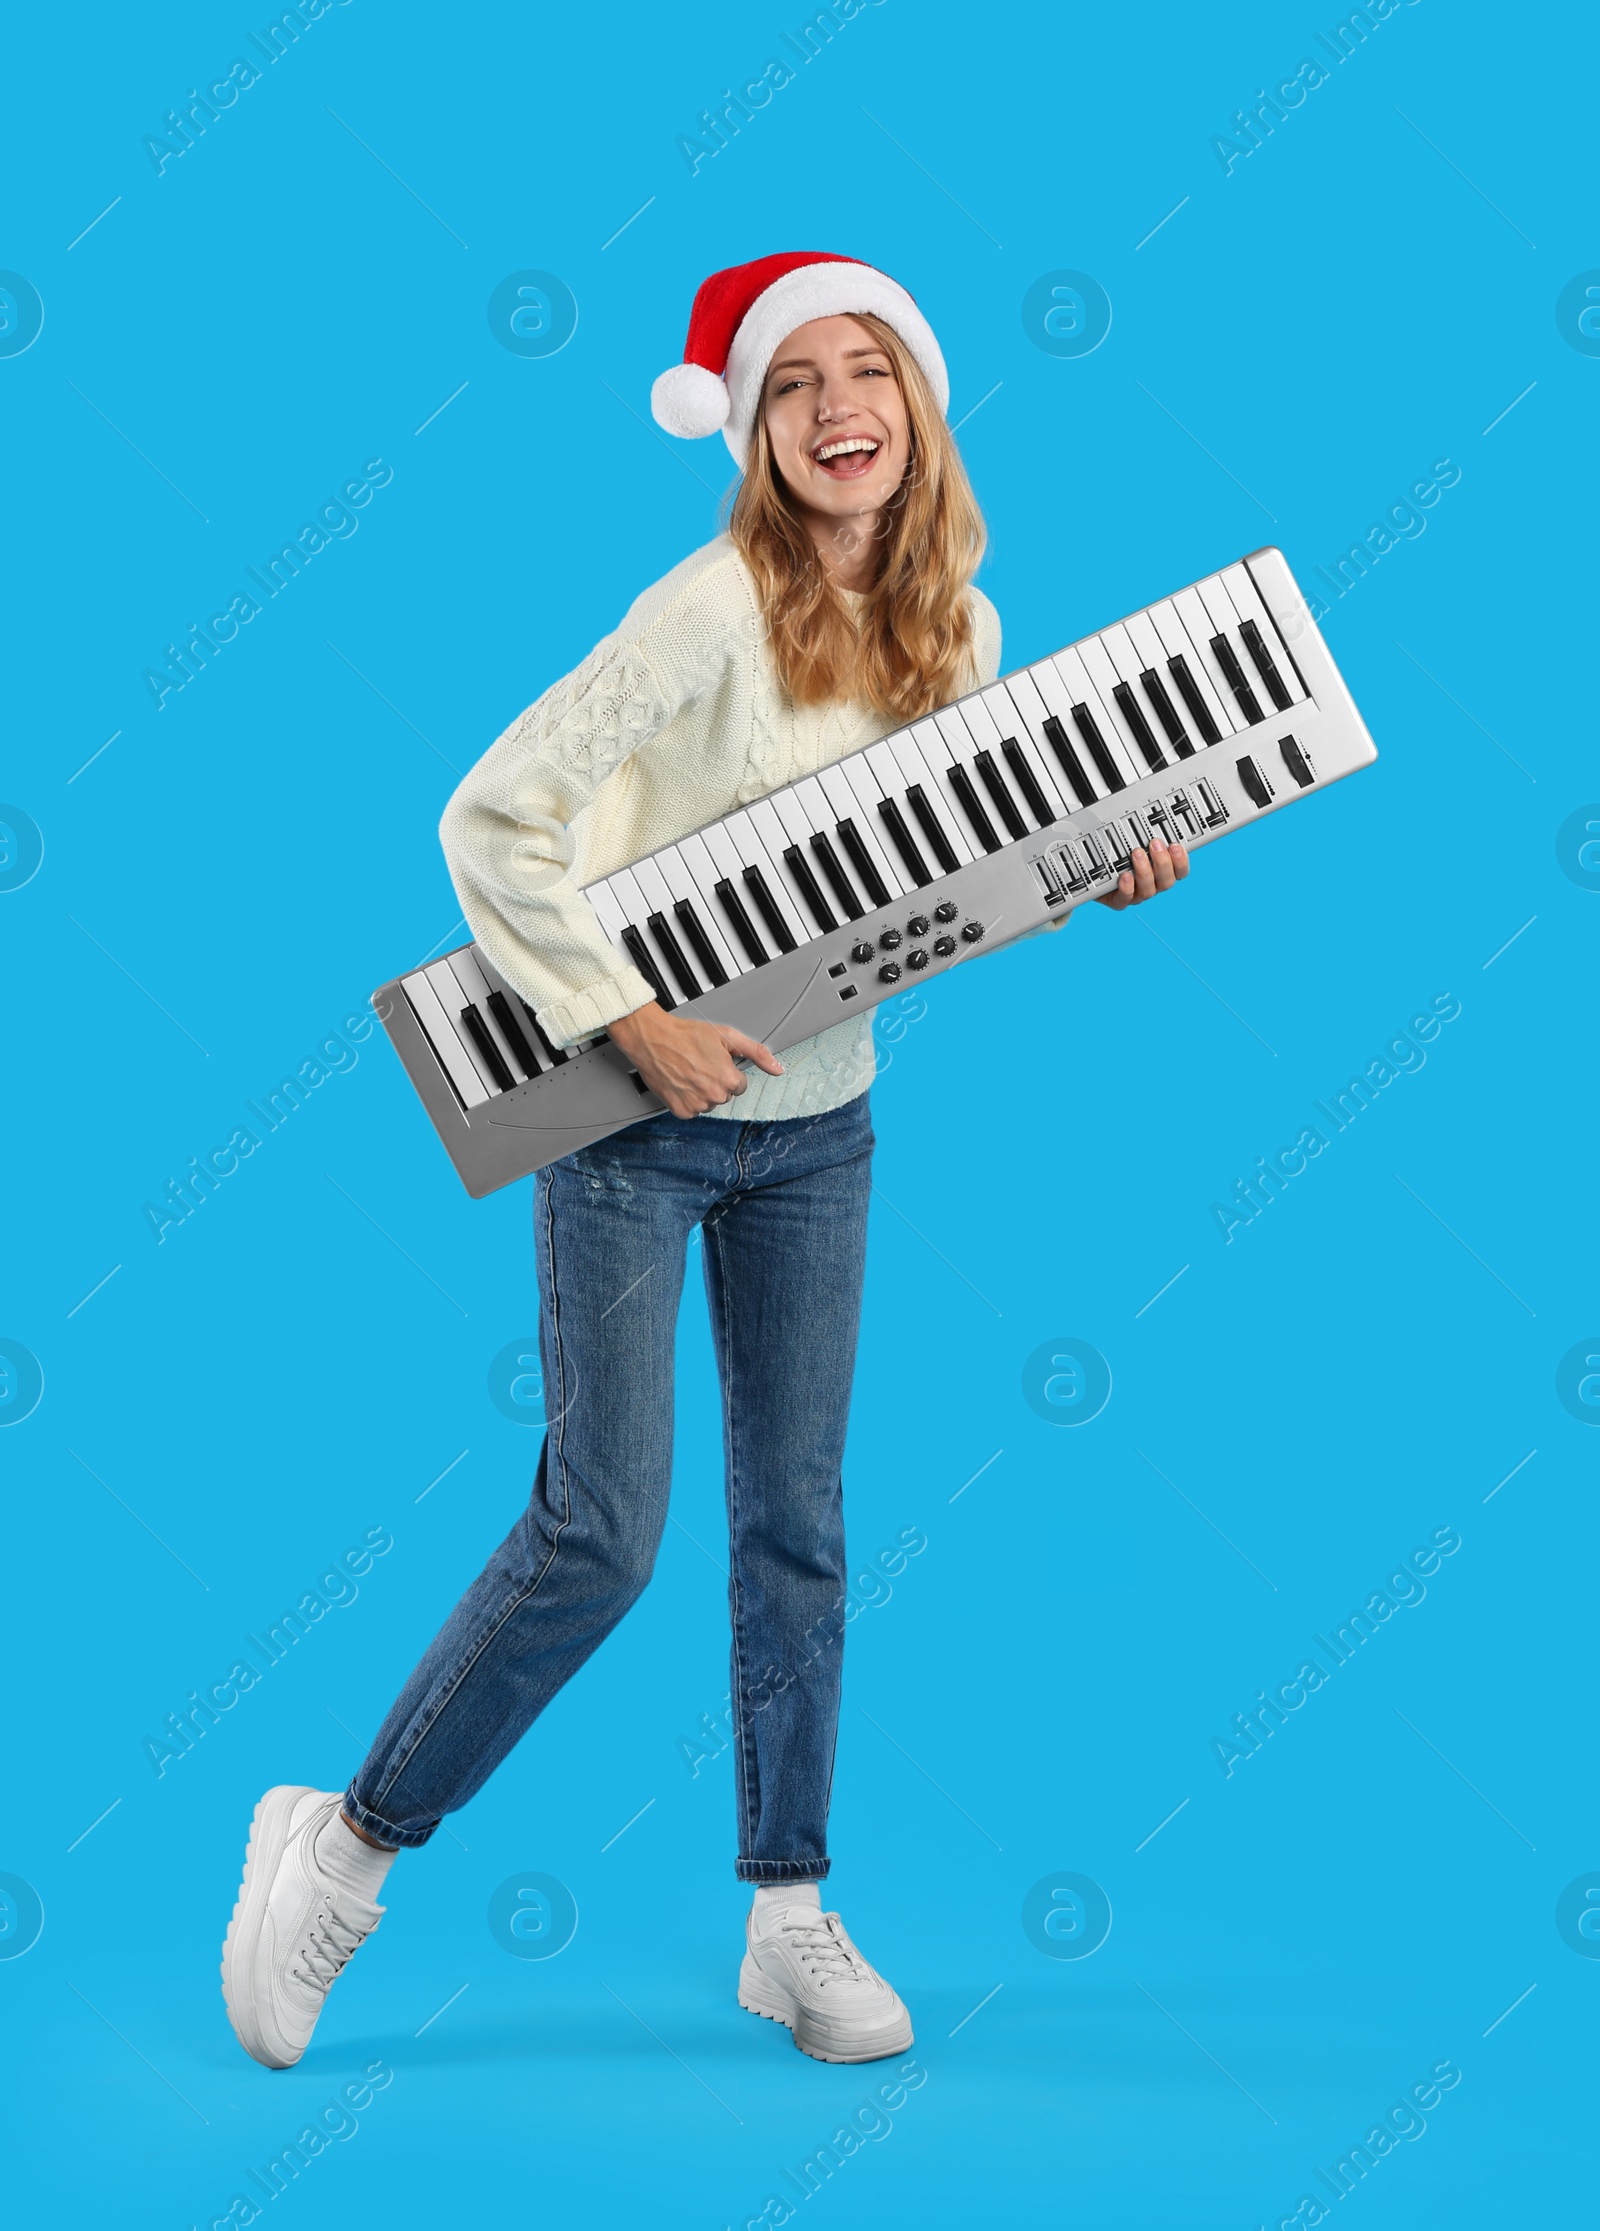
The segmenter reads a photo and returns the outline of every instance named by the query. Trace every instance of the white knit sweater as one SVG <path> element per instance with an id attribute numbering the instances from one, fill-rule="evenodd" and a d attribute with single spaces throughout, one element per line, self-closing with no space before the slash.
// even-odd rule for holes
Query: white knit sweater
<path id="1" fill-rule="evenodd" d="M 611 944 L 580 888 L 879 738 L 897 724 L 856 703 L 798 708 L 777 679 L 754 582 L 730 539 L 722 536 L 683 562 L 636 601 L 616 630 L 521 715 L 469 772 L 447 805 L 440 832 L 451 876 L 472 935 L 559 1046 L 590 1036 L 653 998 L 650 983 Z M 748 1090 L 709 1114 L 740 1120 L 773 1120 L 835 1108 L 867 1087 L 874 1070 L 870 1010 L 783 1051 L 781 1078 L 746 1067 Z M 992 682 L 999 669 L 1000 629 L 993 605 L 973 587 L 975 671 L 969 687 Z"/>

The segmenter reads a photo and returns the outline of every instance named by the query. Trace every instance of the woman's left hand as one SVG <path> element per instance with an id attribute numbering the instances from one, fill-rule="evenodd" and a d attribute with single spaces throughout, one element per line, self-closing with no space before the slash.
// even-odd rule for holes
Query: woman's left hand
<path id="1" fill-rule="evenodd" d="M 1121 873 L 1115 890 L 1101 895 L 1096 902 L 1116 911 L 1141 903 L 1159 893 L 1168 891 L 1188 876 L 1189 864 L 1186 848 L 1180 843 L 1169 848 L 1158 836 L 1153 841 L 1148 853 L 1141 847 L 1134 848 L 1131 854 L 1132 868 Z"/>

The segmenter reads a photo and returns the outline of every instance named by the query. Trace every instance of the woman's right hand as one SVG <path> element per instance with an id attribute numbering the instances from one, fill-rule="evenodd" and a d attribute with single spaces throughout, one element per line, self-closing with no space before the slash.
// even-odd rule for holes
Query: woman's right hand
<path id="1" fill-rule="evenodd" d="M 698 1115 L 747 1091 L 749 1081 L 736 1065 L 737 1060 L 749 1060 L 770 1075 L 783 1075 L 782 1064 L 766 1045 L 729 1026 L 673 1015 L 653 1001 L 606 1026 L 609 1037 L 634 1064 L 645 1083 L 665 1101 L 671 1113 L 683 1117 Z"/>

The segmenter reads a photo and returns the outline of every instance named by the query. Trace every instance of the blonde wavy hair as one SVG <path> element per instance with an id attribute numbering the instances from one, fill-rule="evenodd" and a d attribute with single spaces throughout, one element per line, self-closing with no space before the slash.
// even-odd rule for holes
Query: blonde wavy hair
<path id="1" fill-rule="evenodd" d="M 885 351 L 908 413 L 911 453 L 901 485 L 881 516 L 879 562 L 858 623 L 818 550 L 773 459 L 763 409 L 758 412 L 750 463 L 732 498 L 727 529 L 757 583 L 778 675 L 796 704 L 813 705 L 835 700 L 858 701 L 901 723 L 925 715 L 975 686 L 971 611 L 966 591 L 986 545 L 985 525 L 943 414 L 918 363 L 893 329 L 872 314 L 851 313 Z"/>

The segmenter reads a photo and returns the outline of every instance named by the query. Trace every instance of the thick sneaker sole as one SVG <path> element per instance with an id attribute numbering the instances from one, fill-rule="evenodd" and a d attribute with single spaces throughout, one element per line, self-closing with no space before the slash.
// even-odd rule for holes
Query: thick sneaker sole
<path id="1" fill-rule="evenodd" d="M 741 1966 L 737 1999 L 741 2008 L 790 2028 L 796 2048 L 821 2061 L 842 2065 L 875 2061 L 907 2051 L 915 2043 L 910 2015 L 905 2010 L 897 2021 L 848 2042 L 827 2033 L 782 1985 L 771 1979 L 747 1951 Z"/>
<path id="2" fill-rule="evenodd" d="M 272 2068 L 292 2067 L 301 2056 L 298 2052 L 286 2057 L 263 2042 L 249 1980 L 267 1906 L 266 1892 L 276 1873 L 287 1839 L 289 1824 L 295 1805 L 312 1790 L 307 1786 L 283 1786 L 270 1790 L 257 1805 L 252 1820 L 240 1890 L 227 1931 L 220 1969 L 223 1995 L 229 2021 L 243 2049 L 260 2064 Z M 263 1893 L 252 1903 L 252 1892 L 258 1885 Z"/>

